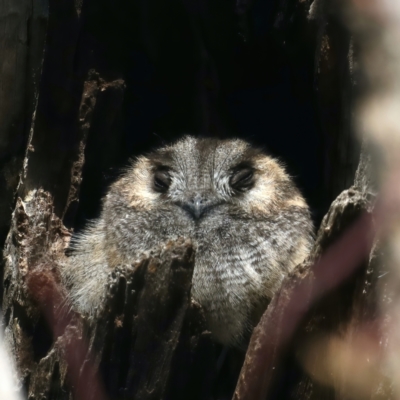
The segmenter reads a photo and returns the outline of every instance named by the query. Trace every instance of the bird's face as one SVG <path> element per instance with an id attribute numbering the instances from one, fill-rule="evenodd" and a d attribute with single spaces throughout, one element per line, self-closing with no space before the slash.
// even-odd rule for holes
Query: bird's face
<path id="1" fill-rule="evenodd" d="M 224 141 L 208 139 L 201 140 L 190 137 L 186 137 L 171 147 L 166 147 L 137 161 L 146 165 L 146 175 L 142 181 L 149 200 L 148 206 L 168 208 L 187 218 L 188 222 L 201 225 L 205 219 L 221 214 L 231 213 L 237 217 L 249 214 L 253 218 L 258 216 L 263 217 L 286 200 L 297 201 L 305 205 L 301 197 L 293 193 L 287 193 L 287 200 L 282 190 L 287 182 L 287 192 L 293 189 L 288 177 L 277 162 L 243 141 L 239 140 Z M 279 194 L 275 190 L 279 186 Z"/>

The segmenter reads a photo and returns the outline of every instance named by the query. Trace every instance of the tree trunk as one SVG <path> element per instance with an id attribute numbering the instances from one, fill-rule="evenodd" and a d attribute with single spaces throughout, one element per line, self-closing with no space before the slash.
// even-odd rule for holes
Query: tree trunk
<path id="1" fill-rule="evenodd" d="M 110 3 L 106 1 L 38 1 L 29 6 L 13 0 L 5 0 L 0 7 L 1 20 L 5 28 L 0 35 L 0 182 L 3 192 L 0 202 L 0 238 L 4 251 L 1 288 L 6 343 L 15 358 L 25 397 L 32 399 L 229 399 L 290 399 L 348 398 L 340 379 L 334 389 L 313 378 L 313 363 L 303 361 L 301 349 L 309 349 L 322 333 L 332 338 L 355 331 L 376 314 L 379 276 L 386 272 L 375 249 L 368 255 L 368 238 L 355 234 L 360 249 L 356 262 L 322 285 L 312 264 L 326 261 L 323 255 L 364 212 L 371 214 L 369 155 L 365 147 L 362 153 L 354 134 L 352 114 L 357 78 L 353 39 L 337 14 L 330 11 L 327 0 L 223 3 L 215 1 L 188 2 L 151 0 Z M 288 159 L 289 172 L 299 175 L 298 181 L 310 202 L 317 225 L 327 211 L 318 233 L 312 257 L 289 275 L 255 330 L 239 377 L 244 355 L 212 343 L 200 306 L 189 299 L 194 256 L 190 241 L 173 243 L 132 268 L 123 268 L 110 275 L 106 307 L 99 320 L 87 320 L 65 308 L 65 289 L 60 286 L 57 265 L 68 247 L 72 232 L 81 228 L 85 221 L 98 215 L 101 197 L 127 159 L 157 144 L 159 137 L 170 140 L 184 133 L 244 136 L 259 122 L 263 133 L 254 133 L 255 141 L 270 148 L 271 152 Z M 281 108 L 277 117 L 264 111 L 281 101 Z M 363 229 L 370 223 L 368 218 L 356 224 L 354 229 Z M 300 120 L 305 125 L 298 135 L 295 129 Z M 251 106 L 260 107 L 260 116 Z M 292 315 L 294 302 L 299 306 Z"/>

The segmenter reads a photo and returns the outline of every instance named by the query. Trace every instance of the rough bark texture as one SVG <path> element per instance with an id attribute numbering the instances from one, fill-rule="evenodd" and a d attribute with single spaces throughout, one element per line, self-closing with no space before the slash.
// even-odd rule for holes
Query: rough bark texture
<path id="1" fill-rule="evenodd" d="M 47 31 L 48 11 L 47 1 L 38 1 L 30 3 L 9 0 L 2 2 L 0 6 L 0 22 L 3 28 L 0 38 L 0 124 L 0 185 L 2 193 L 0 200 L 0 239 L 3 244 L 10 225 L 10 217 L 13 206 L 13 200 L 18 184 L 31 127 L 39 93 L 38 89 L 42 70 L 44 45 Z"/>
<path id="2" fill-rule="evenodd" d="M 195 254 L 186 240 L 172 244 L 135 266 L 123 266 L 110 277 L 107 301 L 98 321 L 84 320 L 64 307 L 65 296 L 57 275 L 57 261 L 63 257 L 73 231 L 98 214 L 101 196 L 127 159 L 158 144 L 159 138 L 172 139 L 184 133 L 249 136 L 286 161 L 310 201 L 317 224 L 338 194 L 319 230 L 312 258 L 289 276 L 255 330 L 236 389 L 234 399 L 347 399 L 341 380 L 332 389 L 322 385 L 304 370 L 298 354 L 319 334 L 337 335 L 354 331 L 375 315 L 378 277 L 386 272 L 376 252 L 362 253 L 353 270 L 343 271 L 342 280 L 326 280 L 332 285 L 318 286 L 311 260 L 324 260 L 322 255 L 363 212 L 370 213 L 372 186 L 366 144 L 363 149 L 354 187 L 339 194 L 353 184 L 360 151 L 353 134 L 351 111 L 357 82 L 356 55 L 350 35 L 326 1 L 239 1 L 235 3 L 213 1 L 119 1 L 36 1 L 29 5 L 10 0 L 0 4 L 0 21 L 5 28 L 0 34 L 0 245 L 5 247 L 0 288 L 6 341 L 16 359 L 25 395 L 31 399 L 168 399 L 231 399 L 244 355 L 213 345 L 200 307 L 190 301 L 190 284 Z M 295 299 L 301 308 L 292 310 Z"/>

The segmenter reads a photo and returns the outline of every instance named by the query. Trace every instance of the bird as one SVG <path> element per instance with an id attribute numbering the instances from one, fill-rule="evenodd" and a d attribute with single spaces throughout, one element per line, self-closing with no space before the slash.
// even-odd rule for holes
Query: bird
<path id="1" fill-rule="evenodd" d="M 73 308 L 85 315 L 92 315 L 105 298 L 108 275 L 119 266 L 131 264 L 163 244 L 182 238 L 190 239 L 196 253 L 192 280 L 191 297 L 203 307 L 208 328 L 214 340 L 223 345 L 240 348 L 246 341 L 286 275 L 309 255 L 314 240 L 313 225 L 308 205 L 281 162 L 267 154 L 264 150 L 238 138 L 228 139 L 184 136 L 178 140 L 134 159 L 106 193 L 99 218 L 89 222 L 82 232 L 74 236 L 71 242 L 71 255 L 61 269 L 61 276 L 68 290 L 68 295 Z"/>

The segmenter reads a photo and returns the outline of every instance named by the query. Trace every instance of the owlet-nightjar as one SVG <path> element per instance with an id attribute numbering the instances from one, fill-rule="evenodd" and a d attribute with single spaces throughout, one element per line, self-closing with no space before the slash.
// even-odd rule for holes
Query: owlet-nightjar
<path id="1" fill-rule="evenodd" d="M 225 345 L 240 346 L 249 334 L 287 273 L 304 260 L 310 250 L 313 240 L 313 229 L 308 206 L 297 188 L 280 163 L 243 140 L 221 140 L 186 136 L 177 142 L 137 158 L 111 187 L 104 199 L 100 217 L 74 238 L 71 245 L 73 252 L 62 269 L 62 276 L 70 292 L 70 299 L 74 308 L 84 314 L 92 314 L 104 297 L 109 273 L 118 265 L 131 264 L 143 254 L 169 241 L 183 237 L 191 239 L 195 252 L 195 259 L 191 295 L 203 307 L 209 328 L 215 340 Z"/>

